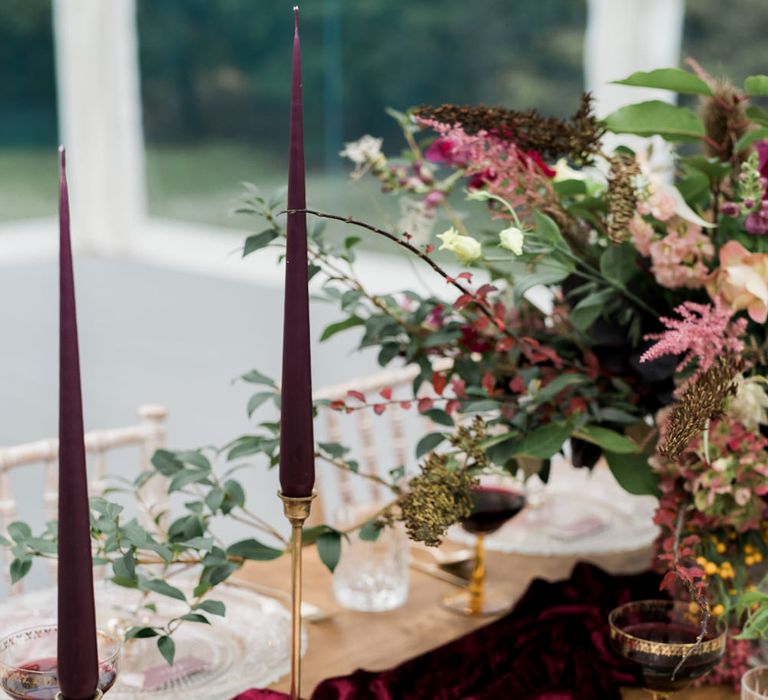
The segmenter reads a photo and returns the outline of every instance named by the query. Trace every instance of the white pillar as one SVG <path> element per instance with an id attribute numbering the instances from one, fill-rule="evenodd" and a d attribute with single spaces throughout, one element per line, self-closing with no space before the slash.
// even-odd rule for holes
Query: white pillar
<path id="1" fill-rule="evenodd" d="M 668 91 L 609 84 L 615 80 L 622 80 L 637 71 L 648 71 L 658 68 L 675 67 L 679 66 L 685 8 L 685 0 L 589 0 L 584 52 L 586 88 L 596 97 L 596 111 L 599 116 L 604 116 L 627 104 L 649 100 L 675 101 L 675 94 Z M 636 137 L 607 134 L 604 143 L 609 151 L 621 143 L 636 149 L 649 140 Z M 668 146 L 659 139 L 654 139 L 654 154 L 664 159 L 669 154 Z"/>
<path id="2" fill-rule="evenodd" d="M 146 210 L 144 147 L 142 127 L 135 0 L 53 0 L 60 130 L 62 142 L 66 145 L 73 223 L 73 241 L 79 248 L 100 254 L 112 255 L 129 251 L 138 226 L 142 223 Z"/>

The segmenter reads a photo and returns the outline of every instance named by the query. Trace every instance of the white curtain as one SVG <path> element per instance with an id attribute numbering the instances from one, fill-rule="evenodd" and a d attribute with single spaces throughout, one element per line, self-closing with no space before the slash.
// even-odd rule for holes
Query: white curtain
<path id="1" fill-rule="evenodd" d="M 133 237 L 145 214 L 145 178 L 143 133 L 142 129 L 135 0 L 53 0 L 60 130 L 62 142 L 66 145 L 73 220 L 73 241 L 79 248 L 103 254 L 115 254 L 129 251 Z"/>
<path id="2" fill-rule="evenodd" d="M 667 91 L 612 85 L 611 81 L 623 79 L 636 71 L 648 71 L 658 68 L 679 66 L 685 7 L 685 0 L 589 0 L 584 54 L 585 84 L 595 97 L 598 116 L 604 116 L 629 103 L 655 99 L 674 102 L 675 94 Z M 608 134 L 604 144 L 609 150 L 622 143 L 636 149 L 647 143 L 648 139 Z M 668 148 L 663 142 L 654 140 L 654 160 L 669 161 Z"/>

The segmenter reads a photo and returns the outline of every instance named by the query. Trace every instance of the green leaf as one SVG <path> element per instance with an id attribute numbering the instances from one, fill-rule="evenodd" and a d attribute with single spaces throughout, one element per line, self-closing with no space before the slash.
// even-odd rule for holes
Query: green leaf
<path id="1" fill-rule="evenodd" d="M 365 321 L 361 318 L 355 315 L 354 315 L 344 320 L 331 324 L 325 328 L 321 336 L 320 340 L 322 343 L 338 333 L 353 327 L 364 325 Z"/>
<path id="2" fill-rule="evenodd" d="M 631 494 L 659 496 L 659 476 L 650 468 L 647 455 L 637 454 L 621 454 L 605 451 L 605 456 L 612 473 L 622 487 Z"/>
<path id="3" fill-rule="evenodd" d="M 197 605 L 196 608 L 202 610 L 211 614 L 223 617 L 226 615 L 226 608 L 225 603 L 215 600 L 204 600 Z"/>
<path id="4" fill-rule="evenodd" d="M 316 542 L 323 533 L 336 532 L 335 528 L 323 524 L 323 525 L 314 526 L 302 529 L 302 546 L 309 546 L 316 543 Z"/>
<path id="5" fill-rule="evenodd" d="M 165 581 L 158 579 L 140 579 L 140 588 L 143 590 L 148 590 L 177 600 L 186 601 L 184 593 L 179 589 L 169 584 Z"/>
<path id="6" fill-rule="evenodd" d="M 210 471 L 212 467 L 208 458 L 199 450 L 188 450 L 175 453 L 177 458 L 184 463 L 191 465 L 199 469 Z"/>
<path id="7" fill-rule="evenodd" d="M 455 425 L 453 418 L 443 410 L 438 408 L 434 408 L 424 412 L 422 415 L 426 417 L 436 424 L 451 427 Z"/>
<path id="8" fill-rule="evenodd" d="M 746 113 L 749 119 L 756 123 L 763 125 L 768 126 L 768 111 L 756 105 L 753 105 L 747 108 Z"/>
<path id="9" fill-rule="evenodd" d="M 349 452 L 349 448 L 338 443 L 326 442 L 318 442 L 318 447 L 324 452 L 333 458 L 338 459 L 343 458 L 345 454 Z"/>
<path id="10" fill-rule="evenodd" d="M 272 392 L 260 392 L 251 396 L 247 405 L 247 413 L 250 418 L 256 410 L 267 401 L 276 395 Z"/>
<path id="11" fill-rule="evenodd" d="M 570 316 L 572 324 L 580 331 L 584 332 L 594 323 L 604 310 L 606 302 L 615 296 L 615 291 L 611 289 L 605 289 L 588 296 L 581 300 L 572 310 Z"/>
<path id="12" fill-rule="evenodd" d="M 29 525 L 25 523 L 16 521 L 10 524 L 7 529 L 8 533 L 15 543 L 20 543 L 25 542 L 32 537 L 32 531 Z"/>
<path id="13" fill-rule="evenodd" d="M 696 94 L 708 96 L 712 95 L 712 90 L 706 82 L 689 72 L 676 68 L 663 68 L 647 72 L 639 71 L 634 73 L 624 80 L 613 81 L 614 84 L 670 90 L 682 94 Z"/>
<path id="14" fill-rule="evenodd" d="M 560 180 L 552 183 L 553 188 L 558 195 L 564 197 L 587 194 L 587 186 L 585 182 L 581 180 Z"/>
<path id="15" fill-rule="evenodd" d="M 205 502 L 211 512 L 216 513 L 221 507 L 224 501 L 225 496 L 223 490 L 219 488 L 214 488 L 205 496 Z"/>
<path id="16" fill-rule="evenodd" d="M 156 637 L 160 634 L 153 628 L 149 627 L 132 627 L 127 631 L 125 635 L 126 639 L 131 639 L 138 638 L 136 639 Z"/>
<path id="17" fill-rule="evenodd" d="M 131 552 L 126 552 L 123 556 L 113 561 L 112 566 L 114 574 L 119 578 L 127 580 L 135 580 L 136 578 L 135 562 Z"/>
<path id="18" fill-rule="evenodd" d="M 569 249 L 569 247 L 562 235 L 556 223 L 549 217 L 534 210 L 534 218 L 535 232 L 536 236 L 545 241 L 554 248 Z"/>
<path id="19" fill-rule="evenodd" d="M 558 376 L 534 395 L 532 403 L 535 405 L 540 405 L 549 401 L 566 388 L 577 384 L 584 383 L 584 377 L 575 373 L 566 373 Z"/>
<path id="20" fill-rule="evenodd" d="M 15 584 L 24 578 L 29 572 L 32 566 L 32 560 L 25 558 L 23 559 L 15 558 L 11 563 L 10 567 L 11 583 Z"/>
<path id="21" fill-rule="evenodd" d="M 638 270 L 637 261 L 637 255 L 636 251 L 632 245 L 628 243 L 623 243 L 619 245 L 609 245 L 602 254 L 600 260 L 600 270 L 605 278 L 622 286 L 626 284 Z"/>
<path id="22" fill-rule="evenodd" d="M 260 436 L 243 435 L 230 444 L 230 449 L 227 455 L 227 460 L 233 460 L 245 456 L 257 453 L 263 451 L 265 440 Z"/>
<path id="23" fill-rule="evenodd" d="M 277 389 L 277 386 L 274 380 L 254 369 L 240 376 L 242 380 L 250 383 L 270 386 Z"/>
<path id="24" fill-rule="evenodd" d="M 548 459 L 558 452 L 570 435 L 573 428 L 569 422 L 563 423 L 551 423 L 538 428 L 526 434 L 516 445 L 512 456 L 525 456 L 543 459 Z"/>
<path id="25" fill-rule="evenodd" d="M 654 100 L 626 106 L 619 109 L 609 115 L 605 118 L 605 123 L 608 129 L 615 133 L 627 133 L 648 136 L 657 134 L 668 140 L 674 140 L 699 139 L 705 137 L 705 129 L 703 124 L 693 111 L 683 107 L 674 106 L 665 102 Z"/>
<path id="26" fill-rule="evenodd" d="M 176 473 L 184 469 L 183 463 L 170 451 L 163 449 L 159 449 L 153 454 L 151 461 L 154 467 L 163 475 L 167 477 L 171 477 Z"/>
<path id="27" fill-rule="evenodd" d="M 213 538 L 207 537 L 196 537 L 187 541 L 179 543 L 180 546 L 199 550 L 208 551 L 212 549 L 214 545 Z"/>
<path id="28" fill-rule="evenodd" d="M 377 540 L 381 534 L 382 528 L 378 526 L 375 520 L 370 520 L 361 527 L 359 531 L 359 538 L 364 541 L 373 542 Z"/>
<path id="29" fill-rule="evenodd" d="M 222 510 L 225 515 L 236 507 L 244 507 L 246 495 L 241 485 L 237 480 L 229 479 L 224 482 L 224 501 L 222 505 Z"/>
<path id="30" fill-rule="evenodd" d="M 749 147 L 756 141 L 766 139 L 768 138 L 768 126 L 763 126 L 765 127 L 758 128 L 748 132 L 741 137 L 734 146 L 734 151 L 739 152 Z"/>
<path id="31" fill-rule="evenodd" d="M 232 544 L 227 550 L 227 555 L 233 557 L 241 557 L 245 559 L 263 561 L 272 560 L 278 558 L 283 554 L 283 550 L 281 550 L 269 547 L 254 539 L 250 538 Z"/>
<path id="32" fill-rule="evenodd" d="M 0 545 L 5 546 L 11 546 L 11 541 L 4 537 L 0 535 Z"/>
<path id="33" fill-rule="evenodd" d="M 274 239 L 278 237 L 278 232 L 272 229 L 268 229 L 252 235 L 246 238 L 243 250 L 243 257 L 245 257 L 252 253 L 269 245 Z"/>
<path id="34" fill-rule="evenodd" d="M 159 651 L 168 664 L 172 666 L 174 662 L 175 652 L 176 650 L 174 641 L 170 636 L 164 635 L 157 640 L 157 646 Z"/>
<path id="35" fill-rule="evenodd" d="M 473 401 L 462 405 L 460 409 L 460 413 L 474 413 L 498 410 L 500 405 L 498 401 L 488 400 Z"/>
<path id="36" fill-rule="evenodd" d="M 193 515 L 188 515 L 175 520 L 171 525 L 168 531 L 169 539 L 173 542 L 180 542 L 187 541 L 195 537 L 199 537 L 204 535 L 204 527 L 200 517 Z"/>
<path id="37" fill-rule="evenodd" d="M 170 494 L 183 489 L 187 486 L 194 483 L 200 483 L 208 479 L 211 472 L 207 470 L 187 469 L 183 471 L 179 472 L 174 475 L 169 482 L 167 491 Z"/>
<path id="38" fill-rule="evenodd" d="M 324 533 L 317 539 L 317 549 L 321 560 L 332 573 L 338 564 L 341 554 L 341 535 L 337 532 L 333 531 Z"/>
<path id="39" fill-rule="evenodd" d="M 195 613 L 186 613 L 179 618 L 183 620 L 196 623 L 206 624 L 211 625 L 210 621 L 203 615 Z"/>
<path id="40" fill-rule="evenodd" d="M 768 75 L 754 75 L 746 78 L 744 84 L 745 91 L 748 96 L 768 96 Z"/>
<path id="41" fill-rule="evenodd" d="M 618 454 L 636 454 L 640 452 L 640 448 L 634 441 L 627 437 L 610 429 L 595 425 L 589 424 L 581 427 L 573 433 L 574 436 L 603 448 L 604 451 L 609 451 Z"/>
<path id="42" fill-rule="evenodd" d="M 435 432 L 426 435 L 420 439 L 416 447 L 416 458 L 419 459 L 426 454 L 432 451 L 446 439 L 444 434 L 439 432 Z"/>
<path id="43" fill-rule="evenodd" d="M 573 267 L 565 262 L 546 257 L 537 262 L 533 271 L 528 270 L 528 264 L 520 262 L 513 262 L 510 266 L 510 275 L 514 282 L 514 291 L 516 296 L 521 296 L 529 289 L 538 285 L 553 285 L 561 282 L 572 273 Z"/>

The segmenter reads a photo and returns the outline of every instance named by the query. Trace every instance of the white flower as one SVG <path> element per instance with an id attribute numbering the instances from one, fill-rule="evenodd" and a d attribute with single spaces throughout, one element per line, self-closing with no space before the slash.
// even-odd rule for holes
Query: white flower
<path id="1" fill-rule="evenodd" d="M 356 141 L 345 143 L 344 148 L 340 153 L 341 156 L 349 159 L 358 166 L 376 162 L 384 158 L 381 150 L 383 139 L 374 137 L 370 135 L 365 135 Z"/>
<path id="2" fill-rule="evenodd" d="M 728 413 L 734 419 L 741 424 L 748 430 L 755 432 L 759 429 L 759 424 L 768 424 L 768 395 L 764 387 L 768 382 L 765 377 L 755 376 L 747 379 L 742 377 L 738 378 L 737 392 L 730 404 Z"/>
<path id="3" fill-rule="evenodd" d="M 514 226 L 510 226 L 500 232 L 499 236 L 500 242 L 500 247 L 507 249 L 517 256 L 521 255 L 523 251 L 524 232 L 519 228 Z"/>
<path id="4" fill-rule="evenodd" d="M 567 159 L 561 158 L 555 164 L 554 169 L 556 174 L 552 181 L 557 182 L 569 180 L 585 181 L 588 179 L 584 171 L 572 169 L 568 164 Z"/>
<path id="5" fill-rule="evenodd" d="M 723 473 L 728 469 L 730 461 L 729 457 L 722 457 L 717 459 L 712 463 L 712 467 L 716 472 Z"/>
<path id="6" fill-rule="evenodd" d="M 481 257 L 482 253 L 482 249 L 481 244 L 472 237 L 459 234 L 456 228 L 452 227 L 443 233 L 437 236 L 443 243 L 440 247 L 440 250 L 448 250 L 454 253 L 460 262 L 465 263 L 469 263 L 474 261 Z"/>

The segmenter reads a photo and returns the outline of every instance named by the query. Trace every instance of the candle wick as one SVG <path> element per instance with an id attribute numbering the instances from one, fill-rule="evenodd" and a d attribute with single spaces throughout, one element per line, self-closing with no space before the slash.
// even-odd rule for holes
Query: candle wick
<path id="1" fill-rule="evenodd" d="M 66 166 L 66 153 L 64 145 L 59 145 L 59 153 L 60 171 L 62 176 L 66 175 L 65 174 Z"/>
<path id="2" fill-rule="evenodd" d="M 298 32 L 298 22 L 299 6 L 297 5 L 296 4 L 293 8 L 295 24 L 295 28 Z"/>

